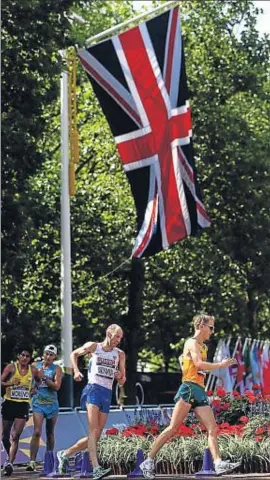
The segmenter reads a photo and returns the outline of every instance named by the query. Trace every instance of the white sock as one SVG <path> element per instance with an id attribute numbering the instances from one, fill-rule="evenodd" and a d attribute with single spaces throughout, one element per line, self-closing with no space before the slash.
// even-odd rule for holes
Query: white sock
<path id="1" fill-rule="evenodd" d="M 219 465 L 220 462 L 222 461 L 220 457 L 219 459 L 215 460 L 214 463 L 216 466 Z"/>

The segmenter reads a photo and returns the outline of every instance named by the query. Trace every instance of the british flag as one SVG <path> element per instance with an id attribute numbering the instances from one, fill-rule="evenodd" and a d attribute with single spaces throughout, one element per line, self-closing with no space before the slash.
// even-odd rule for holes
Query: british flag
<path id="1" fill-rule="evenodd" d="M 129 180 L 137 211 L 138 231 L 132 255 L 138 257 L 151 255 L 190 235 L 194 235 L 199 227 L 207 227 L 210 223 L 200 196 L 197 181 L 192 149 L 192 126 L 186 79 L 183 45 L 180 28 L 179 8 L 175 7 L 162 14 L 127 31 L 86 49 L 79 50 L 78 54 L 82 64 L 88 75 L 114 136 L 124 169 Z"/>

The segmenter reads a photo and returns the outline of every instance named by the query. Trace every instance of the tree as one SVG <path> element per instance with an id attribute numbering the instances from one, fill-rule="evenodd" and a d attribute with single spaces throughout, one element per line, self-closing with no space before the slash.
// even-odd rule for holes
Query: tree
<path id="1" fill-rule="evenodd" d="M 266 321 L 269 311 L 267 261 L 269 257 L 269 194 L 269 160 L 267 147 L 269 124 L 269 71 L 267 66 L 269 40 L 259 38 L 255 28 L 256 12 L 249 1 L 236 2 L 192 1 L 181 3 L 187 70 L 191 97 L 194 132 L 194 145 L 199 177 L 205 203 L 212 220 L 212 226 L 195 237 L 184 240 L 167 251 L 143 261 L 129 261 L 135 230 L 135 210 L 129 186 L 118 157 L 114 141 L 87 79 L 79 68 L 78 75 L 80 162 L 77 172 L 77 194 L 71 201 L 72 247 L 73 333 L 74 347 L 91 338 L 100 338 L 109 322 L 119 322 L 127 333 L 128 369 L 133 379 L 138 356 L 156 355 L 158 362 L 166 370 L 177 368 L 175 352 L 183 345 L 183 340 L 192 331 L 189 322 L 196 311 L 207 310 L 217 316 L 220 335 L 255 332 L 254 327 L 266 337 L 270 328 Z M 58 344 L 60 338 L 59 281 L 60 264 L 59 187 L 59 102 L 56 98 L 56 73 L 48 77 L 38 71 L 45 84 L 36 82 L 35 100 L 40 99 L 39 112 L 21 116 L 24 123 L 18 121 L 17 130 L 30 131 L 31 150 L 24 150 L 20 163 L 16 155 L 15 133 L 9 143 L 15 152 L 10 162 L 11 172 L 5 184 L 4 200 L 15 197 L 9 215 L 13 222 L 5 224 L 5 252 L 3 292 L 5 299 L 3 313 L 4 346 L 3 359 L 10 360 L 12 346 L 18 335 L 27 334 L 37 352 L 47 337 Z M 90 22 L 84 26 L 73 23 L 69 41 L 83 46 L 86 38 L 133 15 L 131 2 L 101 2 L 94 2 L 74 9 Z M 7 95 L 6 110 L 15 113 L 14 100 Z M 8 33 L 10 57 L 15 39 Z M 56 56 L 59 46 L 58 41 L 48 58 Z M 132 385 L 128 385 L 129 398 L 135 397 Z M 32 79 L 30 74 L 25 81 L 30 92 Z M 12 125 L 11 116 L 7 116 L 5 129 Z M 241 18 L 243 23 L 242 33 L 236 31 Z M 8 249 L 6 240 L 9 236 L 14 247 Z M 46 88 L 51 91 L 51 101 L 45 96 Z M 260 126 L 255 120 L 260 115 Z M 51 65 L 49 59 L 44 68 Z"/>
<path id="2" fill-rule="evenodd" d="M 41 167 L 45 159 L 44 152 L 39 149 L 39 141 L 44 132 L 46 120 L 43 116 L 44 108 L 59 96 L 59 77 L 62 67 L 58 51 L 69 44 L 68 33 L 70 25 L 66 16 L 67 10 L 77 2 L 70 0 L 65 2 L 43 1 L 38 0 L 21 2 L 14 0 L 10 0 L 3 5 L 2 30 L 2 127 L 3 146 L 2 151 L 2 266 L 3 280 L 2 284 L 3 358 L 9 357 L 17 338 L 31 333 L 32 326 L 28 322 L 28 317 L 21 316 L 21 295 L 22 281 L 25 267 L 28 263 L 28 250 L 30 242 L 35 236 L 37 228 L 43 223 L 45 214 L 41 203 L 38 213 L 33 207 L 31 200 L 32 194 L 29 181 Z"/>

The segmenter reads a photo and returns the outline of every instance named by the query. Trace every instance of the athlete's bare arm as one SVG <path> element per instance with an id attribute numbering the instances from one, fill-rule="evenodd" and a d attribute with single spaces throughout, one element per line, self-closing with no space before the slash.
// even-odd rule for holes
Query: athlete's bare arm
<path id="1" fill-rule="evenodd" d="M 183 371 L 183 354 L 181 354 L 178 359 L 179 361 L 179 363 L 181 371 Z"/>
<path id="2" fill-rule="evenodd" d="M 9 378 L 14 374 L 15 370 L 14 364 L 10 363 L 12 364 L 8 364 L 4 369 L 1 376 L 1 384 L 3 387 L 7 387 L 15 385 L 17 385 L 20 383 L 19 379 L 9 380 L 6 379 Z"/>
<path id="3" fill-rule="evenodd" d="M 236 363 L 236 360 L 232 358 L 225 358 L 220 362 L 216 362 L 214 363 L 205 361 L 202 359 L 202 355 L 200 349 L 200 345 L 197 341 L 196 339 L 189 339 L 186 346 L 187 347 L 190 353 L 192 359 L 196 367 L 201 370 L 213 370 L 217 368 L 221 368 L 228 367 Z"/>
<path id="4" fill-rule="evenodd" d="M 35 380 L 38 381 L 43 377 L 43 370 L 39 370 L 34 363 L 33 365 L 32 363 L 31 368 L 32 374 Z"/>
<path id="5" fill-rule="evenodd" d="M 125 363 L 126 365 L 126 360 L 125 353 L 121 350 L 120 349 L 119 358 L 119 366 L 118 370 L 115 374 L 115 378 L 119 384 L 121 386 L 123 386 L 125 384 L 126 380 L 126 368 Z"/>
<path id="6" fill-rule="evenodd" d="M 62 381 L 62 369 L 58 366 L 57 365 L 55 372 L 54 378 L 53 380 L 45 376 L 42 377 L 43 379 L 46 383 L 49 388 L 55 391 L 57 391 L 60 389 Z"/>
<path id="7" fill-rule="evenodd" d="M 72 364 L 72 365 L 74 372 L 74 380 L 77 381 L 81 381 L 83 377 L 83 375 L 80 371 L 78 367 L 78 357 L 91 354 L 96 350 L 97 344 L 98 343 L 94 342 L 88 341 L 90 342 L 87 342 L 82 346 L 76 349 L 71 353 L 70 357 Z"/>

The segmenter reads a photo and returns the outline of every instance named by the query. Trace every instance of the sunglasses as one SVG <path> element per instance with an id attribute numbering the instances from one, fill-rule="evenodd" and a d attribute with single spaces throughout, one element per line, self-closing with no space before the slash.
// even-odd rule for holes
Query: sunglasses
<path id="1" fill-rule="evenodd" d="M 208 327 L 211 331 L 214 331 L 214 326 L 212 326 L 207 324 L 203 324 L 203 325 Z"/>
<path id="2" fill-rule="evenodd" d="M 43 352 L 47 354 L 46 355 L 52 356 L 55 355 L 54 353 L 50 352 Z"/>

